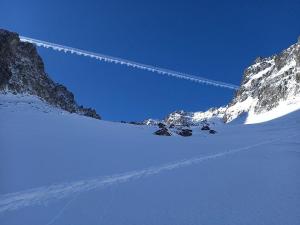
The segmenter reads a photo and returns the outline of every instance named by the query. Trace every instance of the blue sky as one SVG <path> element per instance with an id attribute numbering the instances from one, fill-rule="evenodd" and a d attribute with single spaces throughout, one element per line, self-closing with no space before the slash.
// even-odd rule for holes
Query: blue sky
<path id="1" fill-rule="evenodd" d="M 296 42 L 297 38 L 300 34 L 300 1 L 187 1 L 155 1 L 118 1 L 114 0 L 106 1 L 57 1 L 29 1 L 1 0 L 0 27 L 14 31 L 26 36 L 39 39 L 145 63 L 235 84 L 240 83 L 244 69 L 252 63 L 257 56 L 268 56 L 276 53 Z M 234 94 L 232 90 L 197 84 L 192 82 L 162 76 L 151 73 L 122 66 L 104 63 L 88 58 L 65 54 L 44 49 L 38 49 L 45 62 L 46 70 L 54 80 L 65 85 L 75 94 L 77 101 L 81 104 L 95 108 L 107 120 L 142 120 L 148 118 L 162 118 L 167 114 L 175 110 L 197 111 L 227 104 Z"/>

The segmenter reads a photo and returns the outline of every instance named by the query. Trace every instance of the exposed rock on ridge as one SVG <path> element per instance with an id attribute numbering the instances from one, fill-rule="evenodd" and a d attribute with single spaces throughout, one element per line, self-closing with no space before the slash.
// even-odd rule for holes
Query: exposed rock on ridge
<path id="1" fill-rule="evenodd" d="M 224 122 L 230 122 L 236 118 L 244 112 L 251 113 L 256 115 L 270 111 L 278 106 L 282 102 L 288 102 L 300 96 L 300 37 L 297 43 L 284 50 L 280 53 L 266 58 L 258 58 L 254 63 L 245 70 L 241 86 L 232 101 L 227 108 L 224 118 Z"/>
<path id="2" fill-rule="evenodd" d="M 286 105 L 296 104 L 300 106 L 300 36 L 298 42 L 276 55 L 264 58 L 258 57 L 253 64 L 246 69 L 244 73 L 240 88 L 236 93 L 234 98 L 227 106 L 218 108 L 212 108 L 204 112 L 194 112 L 176 111 L 166 116 L 164 120 L 165 124 L 173 124 L 177 126 L 196 126 L 200 125 L 204 122 L 223 122 L 227 123 L 232 121 L 244 113 L 248 113 L 248 117 L 252 115 L 258 115 L 275 110 L 282 102 Z M 154 124 L 154 121 L 147 120 L 145 124 Z"/>
<path id="3" fill-rule="evenodd" d="M 76 113 L 97 119 L 101 119 L 94 109 L 83 107 L 76 104 L 73 93 L 69 91 L 66 87 L 53 81 L 46 73 L 44 69 L 44 64 L 41 58 L 38 54 L 36 48 L 33 44 L 21 42 L 17 33 L 15 33 L 0 29 L 0 91 L 9 91 L 15 93 L 26 93 L 38 96 L 45 101 L 55 106 L 72 113 Z"/>

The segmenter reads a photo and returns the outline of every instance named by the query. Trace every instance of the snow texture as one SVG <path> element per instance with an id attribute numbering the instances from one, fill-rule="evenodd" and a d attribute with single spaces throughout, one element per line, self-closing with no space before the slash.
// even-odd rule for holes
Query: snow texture
<path id="1" fill-rule="evenodd" d="M 217 134 L 211 135 L 194 127 L 193 136 L 188 138 L 178 136 L 164 137 L 152 135 L 155 128 L 150 126 L 140 126 L 102 121 L 70 113 L 53 107 L 34 96 L 6 94 L 0 96 L 0 137 L 1 143 L 0 154 L 1 162 L 0 167 L 1 175 L 0 198 L 0 225 L 39 224 L 108 224 L 157 224 L 203 224 L 226 225 L 230 224 L 257 225 L 295 225 L 300 223 L 300 138 L 300 115 L 298 111 L 265 123 L 247 125 L 237 122 L 219 126 Z"/>

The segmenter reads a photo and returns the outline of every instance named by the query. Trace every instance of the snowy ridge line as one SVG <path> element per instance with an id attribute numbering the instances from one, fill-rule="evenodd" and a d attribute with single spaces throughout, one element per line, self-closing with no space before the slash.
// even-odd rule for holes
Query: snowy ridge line
<path id="1" fill-rule="evenodd" d="M 18 192 L 5 194 L 0 196 L 0 214 L 9 211 L 17 210 L 26 207 L 37 205 L 45 205 L 50 201 L 64 199 L 76 194 L 89 191 L 106 187 L 112 185 L 114 185 L 158 174 L 165 171 L 169 171 L 189 166 L 200 163 L 204 161 L 210 160 L 244 151 L 263 145 L 273 143 L 282 139 L 278 138 L 255 144 L 211 155 L 193 158 L 170 163 L 155 167 L 152 167 L 141 170 L 132 171 L 125 173 L 91 179 L 65 183 L 41 187 Z M 292 135 L 288 138 L 294 137 L 299 135 Z"/>
<path id="2" fill-rule="evenodd" d="M 155 73 L 162 75 L 172 76 L 173 77 L 187 80 L 199 83 L 216 86 L 217 87 L 221 87 L 236 90 L 240 87 L 239 86 L 232 84 L 214 80 L 208 79 L 201 77 L 188 74 L 175 71 L 158 67 L 140 63 L 124 59 L 101 54 L 83 50 L 75 48 L 57 44 L 44 41 L 27 37 L 20 36 L 20 40 L 23 42 L 28 42 L 36 45 L 39 47 L 50 48 L 57 51 L 62 51 L 66 53 L 76 54 L 82 56 L 93 58 L 101 61 L 123 65 Z"/>

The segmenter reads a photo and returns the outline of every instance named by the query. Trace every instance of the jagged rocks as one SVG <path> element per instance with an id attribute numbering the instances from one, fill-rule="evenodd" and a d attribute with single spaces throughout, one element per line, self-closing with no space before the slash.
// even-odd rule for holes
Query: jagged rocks
<path id="1" fill-rule="evenodd" d="M 277 55 L 265 58 L 261 57 L 257 58 L 252 65 L 245 69 L 240 89 L 235 94 L 234 98 L 227 106 L 218 108 L 212 108 L 204 112 L 186 112 L 182 110 L 168 114 L 163 121 L 149 119 L 145 124 L 150 125 L 156 125 L 161 122 L 167 125 L 172 132 L 179 133 L 175 131 L 181 128 L 179 127 L 199 127 L 212 124 L 220 124 L 230 122 L 240 116 L 244 113 L 248 115 L 258 114 L 270 111 L 275 108 L 281 103 L 295 98 L 300 96 L 300 42 L 298 39 L 298 43 L 294 44 Z M 203 130 L 212 130 L 204 127 Z M 210 133 L 216 133 L 213 129 Z"/>
<path id="2" fill-rule="evenodd" d="M 141 122 L 132 121 L 127 123 L 130 123 L 128 124 L 137 125 L 143 125 L 143 123 Z"/>
<path id="3" fill-rule="evenodd" d="M 143 123 L 145 125 L 151 126 L 155 126 L 159 123 L 161 122 L 159 120 L 151 119 L 146 119 L 148 120 L 144 120 Z"/>
<path id="4" fill-rule="evenodd" d="M 68 90 L 65 86 L 56 83 L 44 72 L 44 64 L 35 47 L 33 44 L 21 42 L 17 33 L 15 33 L 0 29 L 0 91 L 9 91 L 13 93 L 26 93 L 37 96 L 50 104 L 72 113 L 76 113 L 97 119 L 101 119 L 94 109 L 86 108 L 77 105 L 73 93 Z"/>
<path id="5" fill-rule="evenodd" d="M 266 58 L 258 58 L 253 65 L 249 66 L 245 71 L 241 85 L 235 96 L 227 108 L 224 117 L 224 122 L 230 122 L 245 112 L 257 115 L 263 113 L 270 111 L 277 107 L 279 103 L 291 101 L 296 97 L 300 95 L 300 89 L 299 82 L 300 78 L 298 74 L 300 73 L 300 42 L 297 43 L 284 50 L 280 53 Z"/>
<path id="6" fill-rule="evenodd" d="M 177 134 L 181 136 L 188 137 L 188 136 L 192 136 L 192 130 L 190 129 L 182 129 L 178 131 Z"/>
<path id="7" fill-rule="evenodd" d="M 173 129 L 171 128 L 175 128 L 175 125 L 174 124 L 170 124 L 169 127 L 169 128 Z"/>
<path id="8" fill-rule="evenodd" d="M 164 122 L 169 125 L 180 126 L 188 126 L 192 125 L 192 118 L 193 114 L 182 110 L 180 111 L 176 111 L 170 114 L 165 118 Z"/>
<path id="9" fill-rule="evenodd" d="M 208 131 L 210 135 L 211 134 L 216 134 L 217 132 L 209 127 L 208 125 L 203 125 L 201 129 L 203 131 Z"/>
<path id="10" fill-rule="evenodd" d="M 145 125 L 143 122 L 131 121 L 130 122 L 122 120 L 121 122 L 120 120 L 120 123 L 129 124 L 138 126 Z"/>
<path id="11" fill-rule="evenodd" d="M 171 136 L 171 132 L 166 128 L 162 128 L 154 132 L 155 135 L 164 136 Z"/>
<path id="12" fill-rule="evenodd" d="M 164 136 L 170 136 L 172 135 L 171 131 L 168 130 L 167 126 L 163 123 L 159 122 L 157 125 L 159 129 L 160 130 L 155 131 L 154 133 L 155 135 Z"/>
<path id="13" fill-rule="evenodd" d="M 172 134 L 173 134 L 185 137 L 189 137 L 193 135 L 193 130 L 197 127 L 193 127 L 193 129 L 190 129 L 186 127 L 178 126 L 169 126 L 169 127 L 163 123 L 158 123 L 158 125 L 157 125 L 159 129 L 153 133 L 156 135 L 163 136 L 172 136 Z M 205 132 L 208 132 L 208 134 L 216 134 L 217 132 L 209 127 L 209 124 L 208 126 L 206 122 L 202 127 L 201 130 Z"/>
<path id="14" fill-rule="evenodd" d="M 162 128 L 166 128 L 166 125 L 162 123 L 158 123 L 158 127 L 162 129 Z"/>
<path id="15" fill-rule="evenodd" d="M 210 127 L 207 125 L 203 125 L 205 126 L 202 126 L 201 130 L 210 130 Z"/>
<path id="16" fill-rule="evenodd" d="M 83 108 L 83 106 L 80 106 L 76 112 L 79 114 L 84 115 L 88 117 L 93 117 L 91 118 L 99 119 L 100 121 L 101 117 L 98 114 L 95 109 L 89 108 Z"/>
<path id="17" fill-rule="evenodd" d="M 220 121 L 218 122 L 223 123 L 223 119 L 226 109 L 226 107 L 222 107 L 218 108 L 211 108 L 208 110 L 204 112 L 186 112 L 182 110 L 171 113 L 164 119 L 164 123 L 165 123 L 170 126 L 177 127 L 188 127 L 199 126 L 203 124 L 205 122 L 213 120 L 215 122 Z"/>
<path id="18" fill-rule="evenodd" d="M 190 129 L 177 129 L 172 131 L 179 135 L 185 137 L 192 136 L 192 130 Z M 156 135 L 163 136 L 171 136 L 172 134 L 172 133 L 168 128 L 164 127 L 163 127 L 153 133 Z"/>

